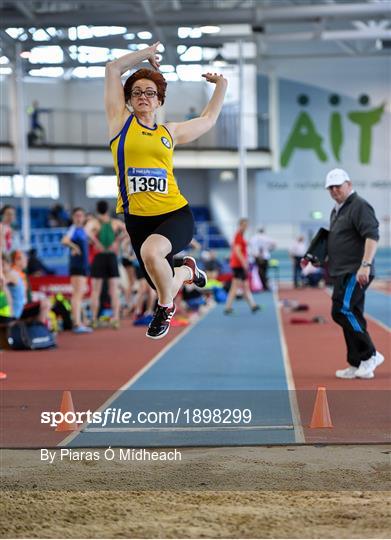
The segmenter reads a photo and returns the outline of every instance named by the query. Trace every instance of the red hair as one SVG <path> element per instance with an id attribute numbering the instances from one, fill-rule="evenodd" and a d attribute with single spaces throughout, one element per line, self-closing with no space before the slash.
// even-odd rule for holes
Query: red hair
<path id="1" fill-rule="evenodd" d="M 166 92 L 167 83 L 161 73 L 147 68 L 141 68 L 135 72 L 127 79 L 125 83 L 124 88 L 125 101 L 128 102 L 131 97 L 131 92 L 134 84 L 137 80 L 144 79 L 148 79 L 152 81 L 156 84 L 158 94 L 158 98 L 161 102 L 162 106 L 164 103 Z"/>

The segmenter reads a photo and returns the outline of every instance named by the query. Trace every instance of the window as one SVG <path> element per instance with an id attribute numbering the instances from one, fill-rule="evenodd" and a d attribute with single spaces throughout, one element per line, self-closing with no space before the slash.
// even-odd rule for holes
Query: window
<path id="1" fill-rule="evenodd" d="M 28 175 L 26 179 L 26 186 L 27 196 L 34 198 L 42 198 L 59 199 L 59 182 L 57 176 L 39 175 Z M 21 197 L 23 194 L 23 178 L 19 175 L 11 176 L 0 176 L 0 195 L 3 197 Z"/>
<path id="2" fill-rule="evenodd" d="M 91 176 L 87 178 L 86 185 L 86 193 L 87 197 L 92 198 L 116 198 L 118 190 L 117 187 L 117 180 L 116 176 Z"/>
<path id="3" fill-rule="evenodd" d="M 0 197 L 9 197 L 13 195 L 12 185 L 12 181 L 11 177 L 7 176 L 0 176 Z"/>

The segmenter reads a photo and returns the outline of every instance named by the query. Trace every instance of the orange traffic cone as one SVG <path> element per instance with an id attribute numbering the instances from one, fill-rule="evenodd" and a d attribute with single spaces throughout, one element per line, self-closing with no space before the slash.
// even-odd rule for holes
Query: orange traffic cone
<path id="1" fill-rule="evenodd" d="M 70 391 L 64 391 L 63 394 L 60 408 L 60 412 L 66 415 L 66 413 L 75 413 L 72 397 Z M 56 432 L 73 431 L 77 431 L 77 426 L 76 422 L 70 422 L 66 418 L 59 424 L 58 424 L 55 430 Z"/>
<path id="2" fill-rule="evenodd" d="M 310 428 L 332 428 L 333 426 L 331 419 L 327 396 L 325 387 L 318 387 L 317 392 L 316 398 L 311 421 Z"/>

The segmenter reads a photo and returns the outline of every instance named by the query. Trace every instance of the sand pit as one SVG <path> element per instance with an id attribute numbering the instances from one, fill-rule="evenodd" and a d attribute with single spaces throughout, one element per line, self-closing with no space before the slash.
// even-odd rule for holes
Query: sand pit
<path id="1" fill-rule="evenodd" d="M 106 461 L 102 455 L 100 461 L 56 459 L 52 465 L 41 461 L 39 451 L 7 450 L 2 453 L 3 510 L 1 516 L 1 536 L 19 538 L 203 538 L 307 538 L 311 537 L 348 538 L 385 538 L 389 536 L 390 508 L 390 447 L 368 446 L 284 447 L 181 449 L 181 462 L 131 462 L 118 459 L 118 451 L 114 461 Z"/>

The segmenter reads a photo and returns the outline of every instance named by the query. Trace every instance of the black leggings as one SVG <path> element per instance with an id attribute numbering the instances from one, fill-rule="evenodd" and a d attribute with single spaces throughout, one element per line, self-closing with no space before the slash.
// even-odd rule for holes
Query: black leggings
<path id="1" fill-rule="evenodd" d="M 148 282 L 153 289 L 157 289 L 146 270 L 141 255 L 141 248 L 145 240 L 152 234 L 160 234 L 169 240 L 172 246 L 172 250 L 166 257 L 166 258 L 172 269 L 174 276 L 174 267 L 173 256 L 187 247 L 193 238 L 194 232 L 194 220 L 193 215 L 188 205 L 178 210 L 164 214 L 155 216 L 140 216 L 129 214 L 125 214 L 125 223 L 127 231 L 130 237 L 132 246 L 141 268 Z"/>

